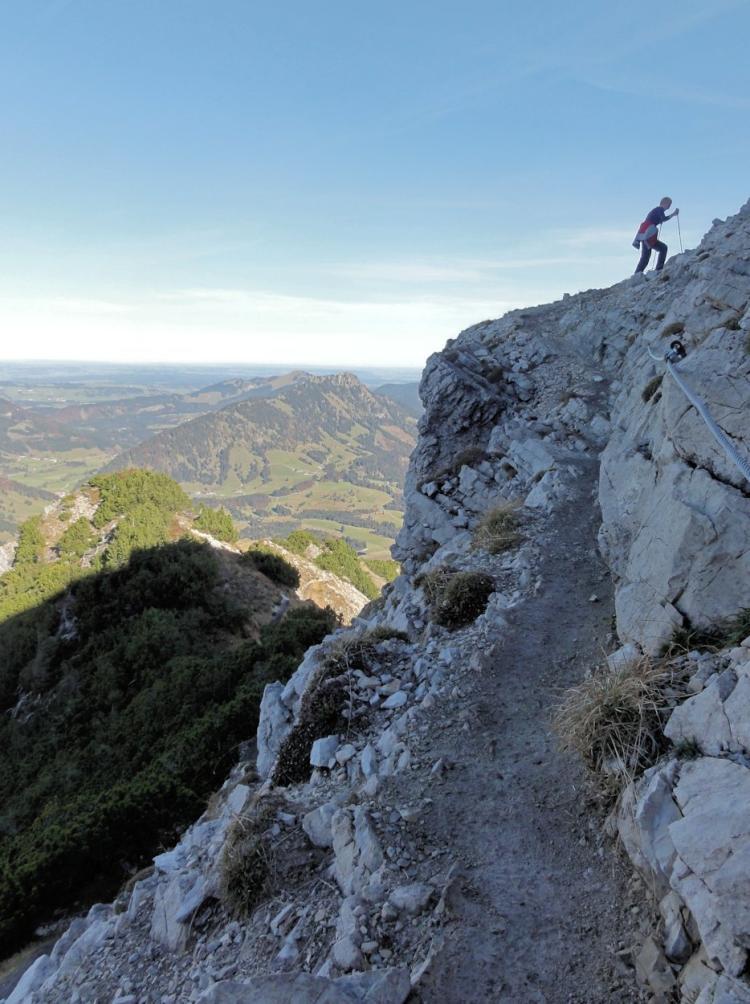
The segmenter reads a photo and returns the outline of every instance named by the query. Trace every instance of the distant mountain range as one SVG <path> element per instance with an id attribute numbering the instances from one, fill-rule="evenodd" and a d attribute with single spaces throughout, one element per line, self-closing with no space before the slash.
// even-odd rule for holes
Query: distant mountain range
<path id="1" fill-rule="evenodd" d="M 160 429 L 174 426 L 212 410 L 250 398 L 271 396 L 278 391 L 306 375 L 299 370 L 268 378 L 230 379 L 188 393 L 166 393 L 132 396 L 106 401 L 67 405 L 63 407 L 45 409 L 45 414 L 86 434 L 102 448 L 122 450 L 136 445 Z"/>
<path id="2" fill-rule="evenodd" d="M 384 384 L 376 388 L 375 392 L 380 395 L 388 397 L 398 403 L 410 414 L 417 418 L 422 414 L 423 406 L 419 394 L 419 383 L 414 381 L 409 383 L 392 383 Z"/>
<path id="3" fill-rule="evenodd" d="M 92 445 L 92 439 L 82 431 L 69 427 L 55 416 L 42 414 L 37 410 L 23 407 L 5 398 L 0 398 L 0 464 L 8 455 L 13 457 L 36 452 L 64 452 L 74 449 L 89 449 Z"/>
<path id="4" fill-rule="evenodd" d="M 289 484 L 319 479 L 327 473 L 333 478 L 352 471 L 377 482 L 401 482 L 414 441 L 415 421 L 396 401 L 374 394 L 350 373 L 322 377 L 301 374 L 270 395 L 252 396 L 159 433 L 117 457 L 108 468 L 146 467 L 166 473 L 183 483 L 216 488 L 251 488 L 272 491 L 274 454 L 285 453 L 289 473 L 282 479 Z"/>
<path id="5" fill-rule="evenodd" d="M 400 493 L 420 414 L 417 384 L 387 383 L 374 392 L 352 374 L 319 375 L 297 370 L 277 375 L 226 379 L 182 394 L 169 391 L 55 405 L 43 401 L 30 408 L 0 397 L 0 474 L 32 490 L 61 492 L 74 487 L 95 471 L 144 466 L 174 476 L 192 495 L 227 505 L 246 536 L 284 535 L 300 525 L 326 533 L 343 534 L 372 557 L 385 557 L 400 522 Z M 0 499 L 0 542 L 11 538 L 21 520 L 42 508 L 42 496 L 23 496 L 8 486 Z"/>

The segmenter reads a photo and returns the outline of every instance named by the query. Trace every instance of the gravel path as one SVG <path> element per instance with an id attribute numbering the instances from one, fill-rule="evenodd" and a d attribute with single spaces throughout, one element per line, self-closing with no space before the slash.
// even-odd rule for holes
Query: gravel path
<path id="1" fill-rule="evenodd" d="M 429 840 L 450 845 L 463 871 L 446 942 L 420 992 L 424 1004 L 468 1004 L 472 1002 L 595 1004 L 641 1000 L 632 977 L 615 953 L 633 943 L 635 937 L 624 877 L 610 847 L 600 844 L 601 818 L 592 812 L 580 763 L 559 751 L 548 723 L 562 689 L 575 683 L 612 643 L 612 588 L 595 546 L 596 519 L 591 498 L 599 465 L 584 461 L 572 501 L 550 516 L 539 542 L 541 587 L 538 594 L 510 612 L 510 627 L 485 656 L 480 673 L 473 673 L 471 729 L 435 729 L 434 754 L 455 762 L 437 793 L 425 827 Z"/>

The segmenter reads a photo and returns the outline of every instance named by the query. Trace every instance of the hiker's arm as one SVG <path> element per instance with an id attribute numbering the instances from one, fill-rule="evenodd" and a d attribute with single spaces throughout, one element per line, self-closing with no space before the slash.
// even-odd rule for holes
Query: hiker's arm
<path id="1" fill-rule="evenodd" d="M 670 214 L 665 217 L 665 219 L 671 219 L 679 215 L 679 209 L 677 208 Z"/>

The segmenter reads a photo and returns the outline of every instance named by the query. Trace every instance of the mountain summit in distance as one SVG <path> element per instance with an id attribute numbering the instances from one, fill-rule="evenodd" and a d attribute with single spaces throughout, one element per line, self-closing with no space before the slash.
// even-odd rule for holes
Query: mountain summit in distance
<path id="1" fill-rule="evenodd" d="M 388 555 L 384 542 L 400 524 L 400 492 L 409 458 L 415 442 L 416 418 L 395 401 L 370 390 L 351 372 L 324 376 L 294 373 L 269 395 L 249 397 L 158 433 L 112 460 L 107 470 L 141 466 L 168 474 L 195 495 L 214 498 L 227 506 L 237 519 L 251 521 L 250 535 L 286 532 L 306 519 L 316 529 L 333 530 L 354 520 L 355 527 L 380 533 L 382 557 Z"/>

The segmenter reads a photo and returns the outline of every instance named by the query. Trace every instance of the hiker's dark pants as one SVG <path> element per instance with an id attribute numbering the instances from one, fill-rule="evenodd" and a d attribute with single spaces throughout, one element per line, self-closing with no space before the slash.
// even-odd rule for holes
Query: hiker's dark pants
<path id="1" fill-rule="evenodd" d="M 649 262 L 652 249 L 646 242 L 641 242 L 641 256 L 635 271 L 636 273 L 644 271 Z M 656 271 L 659 271 L 663 269 L 668 249 L 667 245 L 660 241 L 656 241 L 652 248 L 658 252 Z"/>

